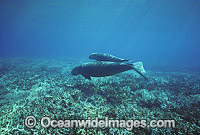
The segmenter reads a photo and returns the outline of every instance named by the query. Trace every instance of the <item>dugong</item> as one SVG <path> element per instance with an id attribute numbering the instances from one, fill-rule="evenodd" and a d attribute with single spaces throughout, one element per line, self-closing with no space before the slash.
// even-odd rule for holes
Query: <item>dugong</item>
<path id="1" fill-rule="evenodd" d="M 92 53 L 89 57 L 89 59 L 94 59 L 98 61 L 103 61 L 118 62 L 125 62 L 130 61 L 125 59 L 119 58 L 117 57 L 109 54 L 103 53 Z"/>
<path id="2" fill-rule="evenodd" d="M 137 62 L 132 64 L 128 63 L 113 62 L 103 61 L 97 61 L 93 62 L 83 63 L 82 65 L 78 66 L 73 69 L 72 68 L 71 74 L 74 75 L 81 75 L 87 79 L 91 80 L 91 77 L 100 77 L 111 76 L 115 74 L 123 72 L 129 70 L 133 69 L 143 77 L 146 79 L 147 79 L 144 75 L 145 71 L 143 67 L 143 66 L 142 62 Z"/>

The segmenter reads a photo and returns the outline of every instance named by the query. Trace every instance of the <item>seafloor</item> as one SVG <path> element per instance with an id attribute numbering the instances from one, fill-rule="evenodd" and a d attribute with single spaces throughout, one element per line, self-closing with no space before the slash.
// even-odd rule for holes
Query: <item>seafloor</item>
<path id="1" fill-rule="evenodd" d="M 147 81 L 138 75 L 132 70 L 109 77 L 99 78 L 94 78 L 90 81 L 85 79 L 81 76 L 72 76 L 70 73 L 72 68 L 87 60 L 82 60 L 62 58 L 58 59 L 46 58 L 42 59 L 36 58 L 32 59 L 24 58 L 0 59 L 0 133 L 3 134 L 73 134 L 142 134 L 200 134 L 200 72 L 182 69 L 177 70 L 169 69 L 154 69 L 156 68 L 146 69 L 149 80 Z M 110 119 L 118 119 L 129 120 L 127 119 L 139 120 L 144 119 L 148 121 L 152 120 L 167 119 L 174 119 L 176 123 L 175 128 L 133 128 L 130 132 L 124 128 L 41 128 L 39 121 L 43 116 L 48 116 L 52 119 L 87 119 L 89 116 L 92 119 L 98 116 L 99 120 L 107 117 Z M 36 126 L 32 129 L 26 127 L 24 123 L 25 118 L 30 115 L 35 116 L 38 121 Z"/>

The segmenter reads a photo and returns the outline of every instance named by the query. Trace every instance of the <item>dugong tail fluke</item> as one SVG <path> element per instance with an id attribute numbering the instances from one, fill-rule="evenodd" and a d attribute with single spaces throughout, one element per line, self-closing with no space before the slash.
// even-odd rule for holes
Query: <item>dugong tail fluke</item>
<path id="1" fill-rule="evenodd" d="M 147 77 L 144 75 L 146 72 L 143 66 L 143 63 L 141 62 L 134 62 L 136 63 L 132 63 L 132 68 L 139 74 L 144 78 L 147 80 Z"/>

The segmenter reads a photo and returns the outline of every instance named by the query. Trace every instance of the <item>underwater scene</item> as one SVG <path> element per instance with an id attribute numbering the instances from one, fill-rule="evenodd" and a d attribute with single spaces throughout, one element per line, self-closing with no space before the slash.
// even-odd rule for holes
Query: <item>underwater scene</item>
<path id="1" fill-rule="evenodd" d="M 41 0 L 0 0 L 0 123 L 0 135 L 91 135 L 200 135 L 200 0 L 195 0 L 82 0 L 59 0 L 55 1 Z"/>

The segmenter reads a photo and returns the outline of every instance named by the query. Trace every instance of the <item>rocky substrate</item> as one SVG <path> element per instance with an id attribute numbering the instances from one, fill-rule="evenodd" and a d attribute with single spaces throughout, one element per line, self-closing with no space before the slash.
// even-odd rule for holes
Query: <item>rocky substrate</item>
<path id="1" fill-rule="evenodd" d="M 86 61 L 85 59 L 80 60 L 69 58 L 51 59 L 53 58 L 37 59 L 17 58 L 13 59 L 0 59 L 0 133 L 3 134 L 103 134 L 188 134 L 200 134 L 200 72 L 185 71 L 177 71 L 147 70 L 148 81 L 145 80 L 132 70 L 109 77 L 99 78 L 94 78 L 90 81 L 85 79 L 81 76 L 72 76 L 70 73 L 72 68 Z M 89 117 L 103 119 L 107 116 L 109 119 L 130 120 L 140 120 L 144 119 L 148 121 L 153 120 L 165 119 L 175 120 L 175 128 L 134 128 L 130 131 L 125 128 L 44 128 L 40 126 L 40 119 L 45 116 L 48 116 L 52 119 L 62 120 L 71 119 L 86 119 Z M 26 117 L 31 115 L 35 116 L 37 120 L 36 126 L 31 129 L 26 127 L 24 123 Z"/>

